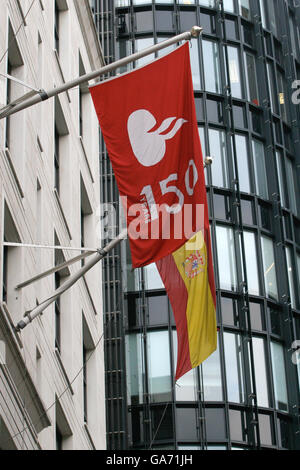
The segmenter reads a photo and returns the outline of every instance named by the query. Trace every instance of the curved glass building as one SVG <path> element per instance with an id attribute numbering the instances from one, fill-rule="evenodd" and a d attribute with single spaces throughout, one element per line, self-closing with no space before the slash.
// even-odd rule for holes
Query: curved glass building
<path id="1" fill-rule="evenodd" d="M 91 1 L 105 57 L 108 63 L 198 25 L 203 27 L 203 36 L 190 42 L 190 51 L 198 126 L 204 155 L 214 157 L 212 166 L 205 170 L 211 227 L 217 295 L 218 350 L 199 367 L 187 374 L 174 386 L 174 371 L 176 364 L 176 332 L 172 312 L 161 280 L 154 265 L 132 271 L 128 247 L 118 248 L 106 259 L 103 270 L 105 291 L 106 351 L 106 378 L 108 449 L 300 449 L 299 405 L 300 397 L 300 363 L 298 347 L 300 342 L 300 196 L 299 192 L 300 138 L 299 128 L 300 78 L 300 6 L 297 0 L 152 0 Z M 108 157 L 103 145 L 101 168 L 102 200 L 119 206 L 119 197 Z M 137 61 L 129 67 L 139 66 L 153 59 L 154 55 Z"/>

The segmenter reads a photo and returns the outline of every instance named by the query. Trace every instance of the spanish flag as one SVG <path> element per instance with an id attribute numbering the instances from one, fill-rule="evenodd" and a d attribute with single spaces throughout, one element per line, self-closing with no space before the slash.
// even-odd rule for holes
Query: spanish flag
<path id="1" fill-rule="evenodd" d="M 176 376 L 176 381 L 187 372 L 200 364 L 217 349 L 216 302 L 215 286 L 213 272 L 209 227 L 200 231 L 192 238 L 176 251 L 156 263 L 167 292 L 173 311 L 176 324 L 178 344 L 178 354 Z"/>

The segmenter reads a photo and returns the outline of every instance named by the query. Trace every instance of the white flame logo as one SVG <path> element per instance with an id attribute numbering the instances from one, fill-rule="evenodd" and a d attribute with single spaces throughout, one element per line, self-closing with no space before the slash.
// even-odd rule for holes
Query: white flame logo
<path id="1" fill-rule="evenodd" d="M 148 110 L 140 109 L 135 111 L 129 116 L 127 124 L 128 133 L 133 152 L 137 159 L 143 166 L 150 167 L 160 162 L 164 157 L 166 150 L 166 141 L 172 139 L 186 121 L 185 119 L 173 117 L 165 119 L 157 130 L 150 132 L 152 128 L 156 125 L 156 119 Z M 170 131 L 165 134 L 161 134 L 167 130 L 175 119 L 177 119 Z"/>

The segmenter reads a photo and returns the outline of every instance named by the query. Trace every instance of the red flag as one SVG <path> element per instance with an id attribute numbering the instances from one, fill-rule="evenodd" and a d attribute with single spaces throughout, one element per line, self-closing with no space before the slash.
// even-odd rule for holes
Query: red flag
<path id="1" fill-rule="evenodd" d="M 189 54 L 189 42 L 174 51 L 141 68 L 91 87 L 90 90 L 114 172 L 120 195 L 125 198 L 125 204 L 133 267 L 139 267 L 161 259 L 179 248 L 195 233 L 202 229 L 203 221 L 198 221 L 196 215 L 197 209 L 196 204 L 206 204 L 206 198 L 202 156 L 196 118 Z"/>

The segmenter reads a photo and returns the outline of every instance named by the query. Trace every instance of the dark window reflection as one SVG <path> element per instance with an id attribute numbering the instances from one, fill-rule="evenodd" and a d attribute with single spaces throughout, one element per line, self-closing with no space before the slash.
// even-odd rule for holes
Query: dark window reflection
<path id="1" fill-rule="evenodd" d="M 168 301 L 167 296 L 152 296 L 147 298 L 148 309 L 149 321 L 149 325 L 159 325 L 168 323 Z"/>
<path id="2" fill-rule="evenodd" d="M 241 207 L 243 222 L 244 224 L 253 225 L 254 225 L 253 209 L 252 205 L 252 201 L 243 199 L 241 201 Z"/>
<path id="3" fill-rule="evenodd" d="M 225 28 L 227 39 L 238 39 L 237 28 L 235 20 L 227 19 L 225 21 Z"/>
<path id="4" fill-rule="evenodd" d="M 276 309 L 272 307 L 269 307 L 268 310 L 270 318 L 271 330 L 272 333 L 276 335 L 281 336 L 282 334 L 282 314 L 281 310 Z"/>
<path id="5" fill-rule="evenodd" d="M 182 32 L 189 31 L 193 26 L 197 24 L 196 13 L 195 11 L 180 11 L 180 24 L 181 30 Z"/>
<path id="6" fill-rule="evenodd" d="M 271 209 L 268 205 L 261 203 L 259 205 L 259 215 L 260 223 L 261 227 L 267 230 L 271 231 L 272 229 L 272 221 Z"/>
<path id="7" fill-rule="evenodd" d="M 237 410 L 230 409 L 229 412 L 229 416 L 230 436 L 231 440 L 238 441 L 245 441 L 246 439 L 246 435 L 245 430 L 246 426 L 244 412 Z"/>
<path id="8" fill-rule="evenodd" d="M 215 34 L 216 32 L 216 23 L 215 18 L 213 15 L 201 13 L 200 19 L 200 23 L 203 28 L 204 33 L 209 34 Z"/>
<path id="9" fill-rule="evenodd" d="M 274 436 L 273 425 L 271 416 L 263 414 L 259 414 L 259 424 L 260 436 L 261 444 L 266 445 L 273 445 L 274 443 Z"/>
<path id="10" fill-rule="evenodd" d="M 229 197 L 224 196 L 220 194 L 214 194 L 213 198 L 214 200 L 214 212 L 215 218 L 226 220 L 230 220 L 231 215 L 230 210 Z"/>
<path id="11" fill-rule="evenodd" d="M 231 298 L 226 297 L 222 297 L 221 300 L 221 310 L 223 322 L 226 325 L 238 326 L 239 325 L 238 312 L 237 301 Z"/>
<path id="12" fill-rule="evenodd" d="M 208 121 L 220 123 L 223 123 L 223 114 L 222 103 L 219 101 L 209 99 L 208 98 L 206 102 L 207 110 L 207 117 Z"/>
<path id="13" fill-rule="evenodd" d="M 265 329 L 265 324 L 264 315 L 260 304 L 258 303 L 250 302 L 249 306 L 250 310 L 251 328 L 255 330 L 264 331 Z"/>
<path id="14" fill-rule="evenodd" d="M 176 435 L 177 439 L 181 441 L 193 440 L 197 440 L 197 430 L 196 409 L 194 408 L 177 408 L 176 411 L 177 420 Z"/>
<path id="15" fill-rule="evenodd" d="M 233 105 L 233 111 L 234 121 L 234 125 L 239 128 L 244 128 L 246 127 L 246 123 L 245 114 L 243 106 L 235 105 Z"/>
<path id="16" fill-rule="evenodd" d="M 201 121 L 204 120 L 203 107 L 203 99 L 201 98 L 195 98 L 195 103 L 196 113 L 197 121 Z"/>
<path id="17" fill-rule="evenodd" d="M 152 9 L 148 11 L 136 12 L 136 31 L 138 32 L 149 31 L 153 31 L 153 16 Z"/>
<path id="18" fill-rule="evenodd" d="M 206 426 L 207 440 L 214 441 L 225 440 L 226 438 L 225 417 L 223 409 L 205 408 Z"/>
<path id="19" fill-rule="evenodd" d="M 157 407 L 153 408 L 151 412 L 152 418 L 152 427 L 153 437 L 156 432 L 156 436 L 155 440 L 172 439 L 174 431 L 173 432 L 173 427 L 172 408 L 170 404 L 165 411 L 165 407 Z"/>
<path id="20" fill-rule="evenodd" d="M 173 12 L 171 11 L 157 10 L 155 12 L 156 25 L 156 29 L 159 31 L 172 31 L 174 27 L 173 22 Z"/>

